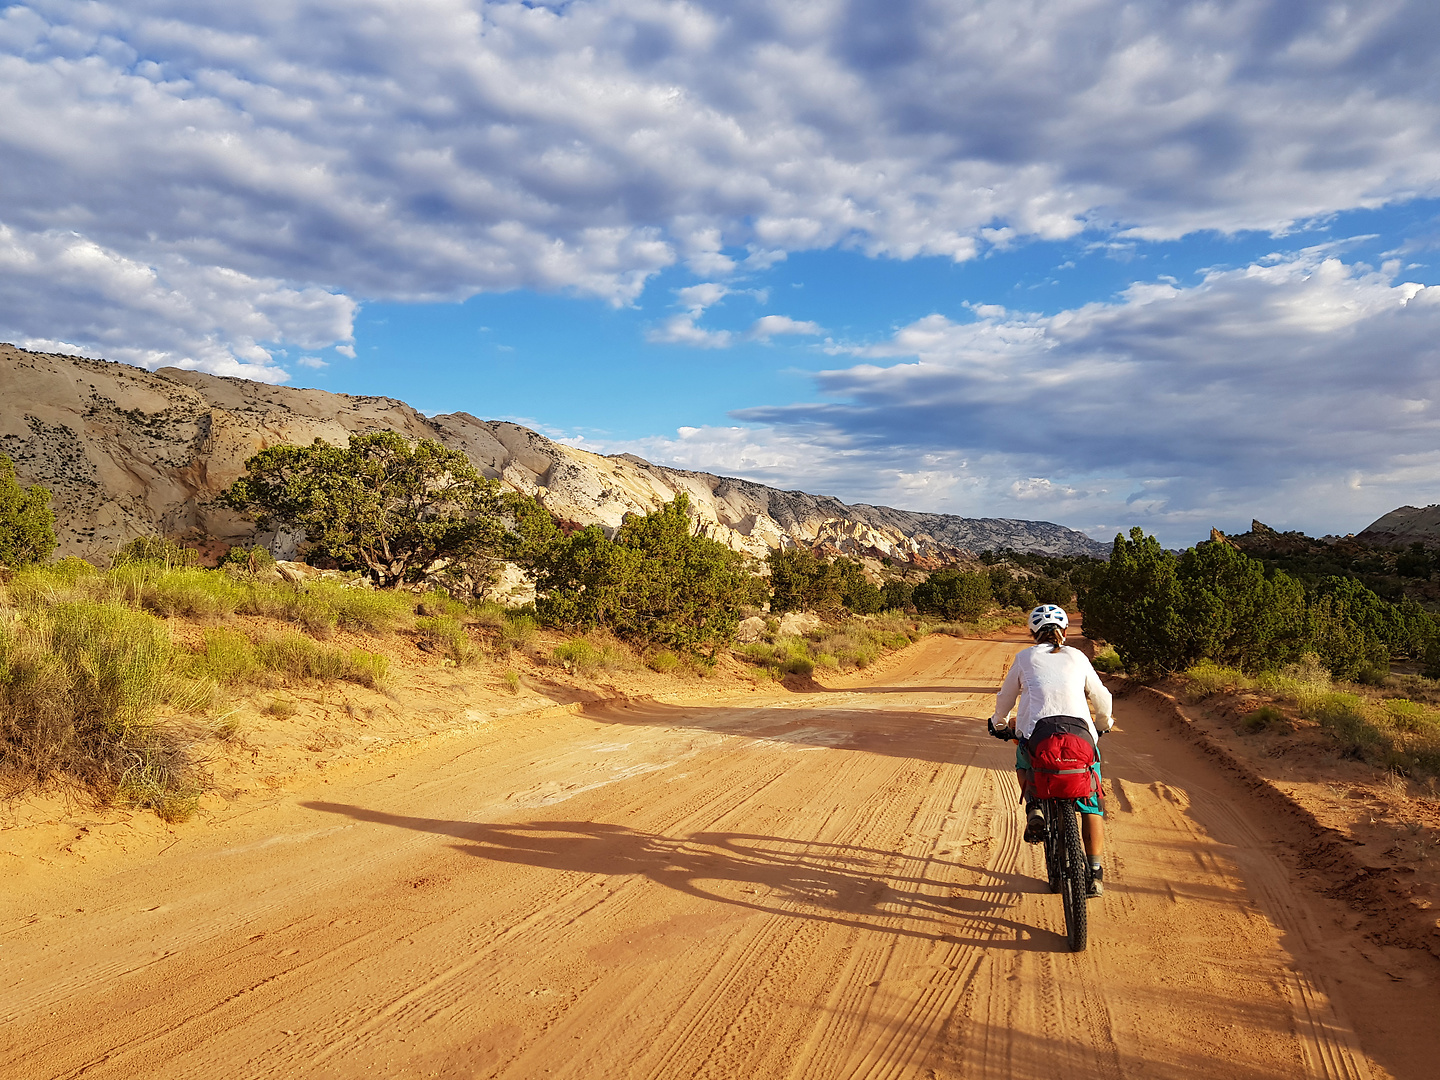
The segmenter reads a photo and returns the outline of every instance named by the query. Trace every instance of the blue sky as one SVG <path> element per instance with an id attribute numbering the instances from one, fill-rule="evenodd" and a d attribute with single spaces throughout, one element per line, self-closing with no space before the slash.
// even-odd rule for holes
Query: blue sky
<path id="1" fill-rule="evenodd" d="M 1316 533 L 1354 531 L 1396 505 L 1440 500 L 1440 7 L 1418 0 L 1178 0 L 1138 6 L 1107 0 L 1002 3 L 980 0 L 577 0 L 561 3 L 466 0 L 258 0 L 242 7 L 199 0 L 39 1 L 0 8 L 0 338 L 28 347 L 401 398 L 420 408 L 518 420 L 582 446 L 908 509 L 1056 520 L 1103 538 L 1136 523 L 1179 545 L 1259 519 Z"/>

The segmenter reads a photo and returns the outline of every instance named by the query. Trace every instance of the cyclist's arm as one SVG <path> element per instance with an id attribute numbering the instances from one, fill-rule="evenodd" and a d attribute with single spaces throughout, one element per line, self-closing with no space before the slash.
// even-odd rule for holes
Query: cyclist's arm
<path id="1" fill-rule="evenodd" d="M 1020 665 L 1012 662 L 996 698 L 996 708 L 989 723 L 992 728 L 1005 728 L 1010 711 L 1015 707 L 1021 693 L 1020 674 Z"/>
<path id="2" fill-rule="evenodd" d="M 1099 677 L 1092 666 L 1088 665 L 1085 682 L 1085 693 L 1092 709 L 1096 730 L 1102 734 L 1113 727 L 1112 696 Z"/>

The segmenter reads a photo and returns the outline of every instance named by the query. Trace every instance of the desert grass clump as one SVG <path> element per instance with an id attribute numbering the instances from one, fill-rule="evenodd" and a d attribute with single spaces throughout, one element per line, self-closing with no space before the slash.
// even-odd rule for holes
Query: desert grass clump
<path id="1" fill-rule="evenodd" d="M 159 536 L 141 536 L 133 539 L 120 548 L 112 560 L 112 567 L 143 565 L 157 566 L 165 569 L 198 567 L 200 555 L 193 549 L 185 547 L 173 539 Z"/>
<path id="2" fill-rule="evenodd" d="M 537 633 L 537 623 L 535 618 L 528 614 L 507 613 L 499 629 L 499 644 L 504 649 L 518 649 L 526 647 L 533 641 Z"/>
<path id="3" fill-rule="evenodd" d="M 929 625 L 893 613 L 869 618 L 854 618 L 838 626 L 822 627 L 803 637 L 770 633 L 766 639 L 741 646 L 735 651 L 738 656 L 764 670 L 777 680 L 788 674 L 811 675 L 817 666 L 829 669 L 866 668 L 890 650 L 902 648 L 934 631 Z"/>
<path id="4" fill-rule="evenodd" d="M 481 654 L 459 619 L 449 615 L 433 615 L 416 619 L 416 627 L 423 640 L 433 647 L 441 649 L 446 657 L 459 668 L 473 663 Z"/>
<path id="5" fill-rule="evenodd" d="M 136 562 L 112 569 L 107 576 L 117 595 L 132 605 L 168 618 L 178 616 L 200 621 L 218 621 L 236 612 L 246 599 L 246 590 L 227 574 L 198 568 L 171 568 L 152 563 Z"/>
<path id="6" fill-rule="evenodd" d="M 217 628 L 205 631 L 203 648 L 192 658 L 189 666 L 192 674 L 213 679 L 218 685 L 231 686 L 249 681 L 258 667 L 254 646 L 248 637 L 237 631 Z"/>
<path id="7" fill-rule="evenodd" d="M 464 602 L 453 597 L 444 589 L 432 589 L 422 594 L 415 606 L 415 614 L 424 617 L 446 616 L 459 620 L 466 620 L 471 614 L 470 606 Z"/>
<path id="8" fill-rule="evenodd" d="M 475 601 L 469 607 L 469 620 L 474 624 L 488 629 L 497 630 L 503 626 L 508 610 L 504 605 L 493 601 Z"/>
<path id="9" fill-rule="evenodd" d="M 503 684 L 511 695 L 518 695 L 521 685 L 519 674 L 513 669 L 507 669 L 503 677 Z"/>
<path id="10" fill-rule="evenodd" d="M 597 642 L 584 638 L 577 638 L 556 647 L 552 652 L 553 658 L 564 666 L 567 671 L 573 671 L 589 676 L 599 670 L 612 670 L 621 665 L 622 659 L 620 651 L 612 642 Z"/>
<path id="11" fill-rule="evenodd" d="M 1255 681 L 1236 668 L 1219 665 L 1209 660 L 1203 660 L 1184 672 L 1183 696 L 1187 702 L 1198 702 L 1219 693 L 1251 688 L 1255 685 Z"/>
<path id="12" fill-rule="evenodd" d="M 135 805 L 152 805 L 150 797 L 140 798 L 141 789 L 166 792 L 167 802 L 155 803 L 158 813 L 181 814 L 183 800 L 199 794 L 204 774 L 189 752 L 189 741 L 179 726 L 157 718 L 162 708 L 195 709 L 212 701 L 214 682 L 187 677 L 175 668 L 175 651 L 166 626 L 154 617 L 116 602 L 68 601 L 0 622 L 0 782 L 11 793 L 57 782 L 75 784 L 103 802 L 118 800 Z"/>
<path id="13" fill-rule="evenodd" d="M 106 583 L 97 569 L 85 560 L 70 556 L 48 565 L 30 565 L 14 571 L 8 582 L 7 591 L 11 603 L 24 610 L 68 601 L 103 599 L 106 592 Z"/>
<path id="14" fill-rule="evenodd" d="M 208 779 L 192 760 L 187 747 L 182 741 L 152 730 L 142 746 L 133 746 L 127 750 L 125 767 L 116 785 L 116 799 L 136 809 L 149 809 L 167 823 L 178 823 L 188 819 L 195 811 Z"/>
<path id="15" fill-rule="evenodd" d="M 319 644 L 305 635 L 290 633 L 259 641 L 255 647 L 255 656 L 260 665 L 281 675 L 300 680 L 347 681 L 380 690 L 388 679 L 388 660 L 382 656 L 357 649 L 347 651 Z"/>
<path id="16" fill-rule="evenodd" d="M 333 582 L 312 582 L 306 588 L 306 594 L 330 609 L 341 626 L 373 634 L 377 634 L 393 631 L 414 616 L 415 600 L 412 594 L 387 590 L 376 590 L 360 586 L 344 585 Z"/>
<path id="17" fill-rule="evenodd" d="M 673 672 L 682 665 L 678 655 L 668 650 L 662 650 L 657 652 L 648 659 L 647 666 L 652 670 L 661 674 L 668 674 Z"/>
<path id="18" fill-rule="evenodd" d="M 1242 717 L 1240 723 L 1242 730 L 1251 734 L 1256 734 L 1284 721 L 1284 714 L 1275 706 L 1266 704 Z"/>

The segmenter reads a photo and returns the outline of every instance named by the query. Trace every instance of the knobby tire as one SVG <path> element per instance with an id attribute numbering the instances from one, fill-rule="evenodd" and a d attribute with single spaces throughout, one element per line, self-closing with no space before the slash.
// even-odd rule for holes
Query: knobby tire
<path id="1" fill-rule="evenodd" d="M 1063 864 L 1062 894 L 1069 947 L 1072 952 L 1083 951 L 1087 946 L 1088 926 L 1087 914 L 1088 864 L 1084 851 L 1077 812 L 1071 801 L 1061 801 L 1054 805 L 1062 826 Z"/>
<path id="2" fill-rule="evenodd" d="M 1042 803 L 1046 819 L 1045 839 L 1043 844 L 1049 890 L 1053 893 L 1061 893 L 1063 880 L 1064 858 L 1062 847 L 1063 841 L 1063 831 L 1060 825 L 1060 804 L 1050 802 Z"/>

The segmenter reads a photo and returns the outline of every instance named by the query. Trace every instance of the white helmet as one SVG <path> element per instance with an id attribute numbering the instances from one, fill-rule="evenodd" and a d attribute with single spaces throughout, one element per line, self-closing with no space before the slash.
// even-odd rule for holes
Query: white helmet
<path id="1" fill-rule="evenodd" d="M 1054 626 L 1063 631 L 1068 628 L 1069 622 L 1067 614 L 1061 607 L 1051 604 L 1046 604 L 1036 608 L 1030 613 L 1028 622 L 1030 631 L 1033 635 L 1038 633 L 1045 627 Z"/>

